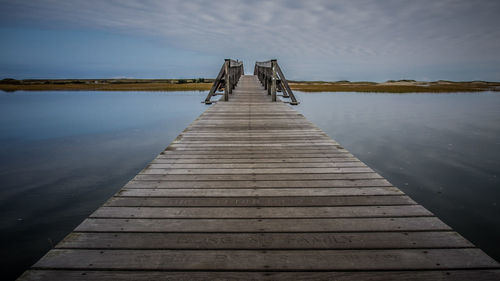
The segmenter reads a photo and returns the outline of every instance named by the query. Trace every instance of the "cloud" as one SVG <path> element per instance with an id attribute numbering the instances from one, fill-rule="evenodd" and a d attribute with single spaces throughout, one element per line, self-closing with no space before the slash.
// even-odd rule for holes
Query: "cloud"
<path id="1" fill-rule="evenodd" d="M 236 57 L 248 60 L 256 60 L 276 57 L 294 69 L 291 73 L 295 78 L 309 72 L 319 77 L 326 71 L 353 73 L 371 72 L 389 67 L 396 69 L 418 68 L 436 65 L 462 65 L 500 62 L 498 51 L 500 47 L 500 1 L 441 0 L 426 0 L 412 1 L 404 0 L 298 1 L 252 1 L 238 0 L 206 1 L 122 0 L 118 1 L 76 0 L 57 1 L 51 0 L 15 0 L 0 2 L 2 7 L 0 25 L 35 24 L 53 28 L 91 28 L 127 34 L 151 37 L 167 45 L 221 57 Z"/>

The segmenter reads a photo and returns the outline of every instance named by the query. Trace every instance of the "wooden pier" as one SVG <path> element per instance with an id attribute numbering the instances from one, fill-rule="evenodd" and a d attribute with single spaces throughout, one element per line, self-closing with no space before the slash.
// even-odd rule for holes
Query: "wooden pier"
<path id="1" fill-rule="evenodd" d="M 258 80 L 258 76 L 242 76 L 234 89 L 225 81 L 228 101 L 220 101 L 210 107 L 185 130 L 143 170 L 108 201 L 80 224 L 76 229 L 21 276 L 19 280 L 360 280 L 500 280 L 499 264 L 363 163 L 287 104 L 280 101 L 272 102 L 273 98 Z M 276 86 L 274 79 L 269 86 L 286 92 L 286 85 Z"/>

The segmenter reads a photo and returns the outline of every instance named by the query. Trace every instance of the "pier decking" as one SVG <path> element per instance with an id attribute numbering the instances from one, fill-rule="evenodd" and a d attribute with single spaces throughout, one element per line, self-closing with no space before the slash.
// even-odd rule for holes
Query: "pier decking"
<path id="1" fill-rule="evenodd" d="M 70 234 L 23 275 L 20 280 L 302 280 L 500 280 L 499 264 L 389 182 L 369 168 L 287 104 L 272 101 L 255 76 L 242 76 L 227 102 L 221 101 L 210 107 L 198 118 L 164 151 L 108 201 L 85 220 Z"/>

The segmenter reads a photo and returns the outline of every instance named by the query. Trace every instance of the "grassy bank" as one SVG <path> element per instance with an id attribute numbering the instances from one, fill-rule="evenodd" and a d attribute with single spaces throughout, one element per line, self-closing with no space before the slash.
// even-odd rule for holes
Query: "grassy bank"
<path id="1" fill-rule="evenodd" d="M 197 79 L 91 79 L 25 80 L 4 79 L 0 81 L 0 90 L 7 91 L 29 90 L 36 91 L 49 91 L 60 90 L 79 91 L 77 90 L 96 91 L 206 91 L 210 89 L 213 79 L 208 79 L 199 78 Z M 383 92 L 388 93 L 433 92 L 464 92 L 487 91 L 500 91 L 500 83 L 479 81 L 465 82 L 440 81 L 430 82 L 421 82 L 410 80 L 399 80 L 397 81 L 388 81 L 383 83 L 365 82 L 357 82 L 341 81 L 337 82 L 307 81 L 290 81 L 290 87 L 294 90 L 309 92 Z"/>
<path id="2" fill-rule="evenodd" d="M 382 83 L 366 82 L 349 82 L 345 81 L 339 82 L 294 82 L 290 83 L 290 87 L 295 90 L 307 92 L 374 92 L 397 93 L 432 92 L 465 92 L 488 91 L 500 91 L 500 83 L 496 82 L 485 82 L 481 81 L 463 82 L 440 81 L 430 82 L 420 82 L 408 80 L 403 80 L 401 81 L 390 81 Z"/>
<path id="3" fill-rule="evenodd" d="M 74 90 L 99 91 L 195 91 L 197 90 L 202 91 L 209 90 L 213 80 L 200 78 L 187 80 L 181 79 L 82 79 L 60 80 L 21 80 L 5 79 L 0 82 L 0 90 L 9 91 L 25 90 L 30 91 L 49 91 L 66 90 L 70 91 Z"/>

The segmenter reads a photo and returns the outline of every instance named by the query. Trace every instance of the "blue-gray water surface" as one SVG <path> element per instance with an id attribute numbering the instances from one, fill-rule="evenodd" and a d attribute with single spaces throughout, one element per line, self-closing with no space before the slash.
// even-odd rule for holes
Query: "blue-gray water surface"
<path id="1" fill-rule="evenodd" d="M 206 93 L 202 92 L 26 92 L 0 93 L 0 224 L 1 262 L 5 279 L 13 279 L 37 260 L 146 165 L 207 107 L 201 103 Z M 500 190 L 500 93 L 414 94 L 348 93 L 299 93 L 295 95 L 302 103 L 294 107 L 355 155 L 496 259 L 500 261 L 500 248 L 496 245 L 500 236 L 499 206 Z"/>
<path id="2" fill-rule="evenodd" d="M 4 280 L 14 279 L 37 260 L 137 173 L 172 141 L 186 127 L 208 107 L 201 103 L 206 93 L 198 92 L 80 92 L 26 92 L 0 93 L 0 260 Z"/>
<path id="3" fill-rule="evenodd" d="M 302 103 L 295 108 L 356 156 L 460 233 L 498 261 L 500 260 L 500 203 L 500 93 L 496 92 L 434 94 L 430 93 L 396 94 L 368 93 L 295 93 Z"/>

